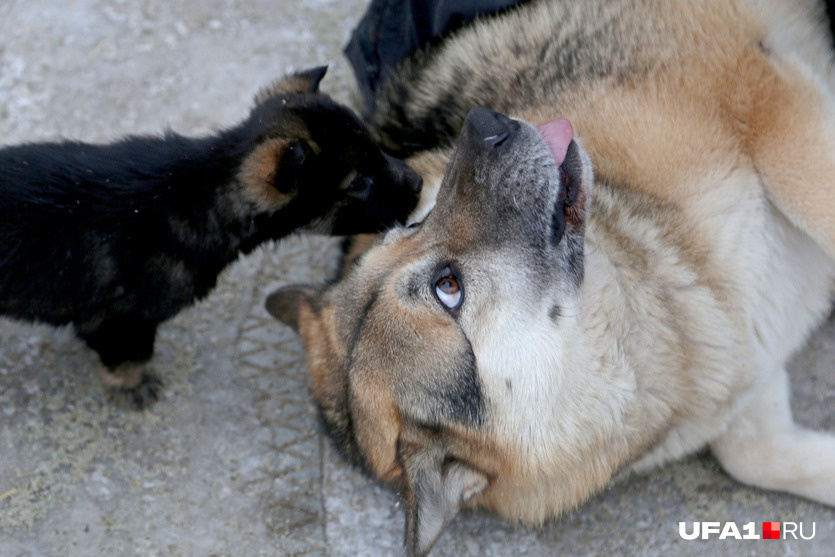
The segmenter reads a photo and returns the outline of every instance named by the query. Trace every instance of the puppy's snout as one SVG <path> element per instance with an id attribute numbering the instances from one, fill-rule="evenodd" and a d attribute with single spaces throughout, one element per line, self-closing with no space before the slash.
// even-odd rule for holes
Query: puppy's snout
<path id="1" fill-rule="evenodd" d="M 408 185 L 414 193 L 420 193 L 422 186 L 423 180 L 421 176 L 416 172 L 410 169 L 406 177 L 406 181 Z"/>
<path id="2" fill-rule="evenodd" d="M 388 155 L 384 154 L 386 161 L 393 170 L 401 183 L 402 183 L 410 190 L 415 193 L 419 193 L 421 191 L 423 180 L 419 174 L 406 164 L 398 159 L 391 157 Z"/>
<path id="3" fill-rule="evenodd" d="M 516 122 L 497 112 L 481 107 L 476 107 L 471 110 L 465 120 L 464 127 L 466 137 L 476 143 L 488 147 L 495 148 L 500 146 L 511 136 L 518 126 Z"/>

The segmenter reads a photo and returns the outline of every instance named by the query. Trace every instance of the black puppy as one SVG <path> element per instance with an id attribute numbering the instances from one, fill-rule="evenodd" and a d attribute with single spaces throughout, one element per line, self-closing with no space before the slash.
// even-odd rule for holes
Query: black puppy
<path id="1" fill-rule="evenodd" d="M 66 141 L 0 148 L 0 313 L 16 318 L 60 325 L 72 323 L 83 340 L 98 353 L 109 372 L 103 372 L 104 381 L 121 389 L 133 405 L 140 408 L 157 396 L 159 381 L 130 363 L 146 362 L 152 355 L 157 325 L 212 290 L 223 267 L 268 239 L 276 239 L 300 228 L 338 235 L 377 231 L 404 220 L 416 204 L 422 179 L 403 163 L 384 154 L 352 111 L 317 92 L 325 67 L 288 76 L 260 93 L 248 118 L 235 127 L 205 138 L 188 138 L 168 132 L 164 137 L 130 137 L 105 146 Z"/>

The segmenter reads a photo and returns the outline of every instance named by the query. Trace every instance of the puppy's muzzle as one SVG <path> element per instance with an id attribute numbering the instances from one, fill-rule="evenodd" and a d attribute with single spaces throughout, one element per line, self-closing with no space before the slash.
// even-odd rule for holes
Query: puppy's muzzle
<path id="1" fill-rule="evenodd" d="M 397 181 L 405 186 L 407 190 L 416 195 L 420 193 L 422 187 L 423 181 L 422 177 L 415 171 L 406 164 L 400 160 L 383 153 L 383 155 L 391 171 L 396 177 Z"/>

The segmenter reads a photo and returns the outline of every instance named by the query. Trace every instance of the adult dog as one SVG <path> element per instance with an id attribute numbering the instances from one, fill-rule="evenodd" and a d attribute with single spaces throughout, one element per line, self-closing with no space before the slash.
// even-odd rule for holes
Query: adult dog
<path id="1" fill-rule="evenodd" d="M 210 291 L 223 268 L 261 243 L 304 228 L 334 234 L 380 231 L 406 218 L 417 202 L 421 178 L 403 163 L 382 153 L 369 131 L 350 110 L 317 91 L 326 68 L 322 67 L 287 76 L 260 93 L 248 118 L 235 127 L 198 140 L 170 133 L 160 137 L 130 137 L 106 146 L 65 141 L 0 148 L 0 314 L 58 325 L 71 324 L 106 366 L 105 381 L 122 389 L 131 405 L 139 407 L 156 398 L 159 381 L 135 365 L 151 358 L 157 325 Z"/>
<path id="2" fill-rule="evenodd" d="M 804 4 L 719 0 L 693 2 L 613 0 L 540 0 L 473 26 L 402 65 L 386 87 L 374 121 L 385 144 L 406 154 L 425 179 L 425 194 L 411 227 L 395 229 L 362 257 L 342 281 L 327 288 L 289 287 L 271 295 L 267 304 L 273 314 L 298 329 L 308 350 L 313 389 L 328 429 L 345 454 L 400 490 L 407 514 L 406 547 L 409 555 L 425 554 L 462 505 L 488 508 L 511 520 L 535 524 L 584 502 L 620 472 L 651 467 L 709 446 L 724 468 L 740 482 L 793 493 L 835 506 L 835 437 L 795 426 L 789 407 L 785 362 L 830 311 L 835 275 L 835 107 L 827 73 L 828 41 L 814 8 Z M 457 148 L 449 147 L 463 125 Z"/>

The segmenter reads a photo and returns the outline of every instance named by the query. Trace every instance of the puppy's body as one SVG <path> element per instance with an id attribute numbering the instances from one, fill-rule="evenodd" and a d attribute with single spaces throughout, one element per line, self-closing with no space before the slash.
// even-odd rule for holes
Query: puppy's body
<path id="1" fill-rule="evenodd" d="M 425 553 L 463 502 L 489 508 L 508 518 L 534 524 L 581 503 L 621 471 L 653 466 L 709 445 L 727 471 L 745 483 L 791 492 L 835 506 L 835 438 L 799 428 L 791 420 L 784 363 L 829 311 L 835 277 L 835 106 L 829 87 L 827 38 L 813 21 L 815 6 L 738 1 L 675 2 L 537 1 L 474 26 L 404 66 L 388 86 L 375 120 L 385 144 L 403 154 L 424 150 L 410 160 L 425 178 L 424 195 L 414 217 L 421 227 L 395 231 L 363 257 L 344 281 L 320 294 L 296 289 L 277 294 L 267 303 L 274 313 L 299 327 L 309 353 L 313 387 L 327 422 L 346 452 L 401 489 L 407 509 L 407 550 Z M 468 111 L 476 104 L 491 107 L 535 124 L 568 117 L 579 140 L 566 147 L 566 124 L 547 124 L 538 135 L 526 124 Z M 449 147 L 463 123 L 458 148 Z M 543 143 L 556 155 L 548 163 Z M 442 182 L 445 158 L 452 159 Z"/>
<path id="2" fill-rule="evenodd" d="M 415 203 L 419 178 L 406 166 L 380 152 L 359 120 L 348 110 L 315 91 L 325 69 L 318 69 L 285 78 L 259 95 L 250 117 L 235 127 L 198 140 L 169 133 L 162 137 L 130 137 L 107 146 L 75 142 L 45 143 L 7 147 L 0 150 L 0 202 L 4 212 L 0 224 L 0 314 L 58 325 L 72 323 L 82 338 L 100 355 L 103 364 L 112 370 L 125 362 L 143 362 L 152 356 L 156 326 L 211 291 L 222 268 L 268 239 L 276 239 L 303 228 L 336 233 L 379 230 L 403 220 Z"/>

